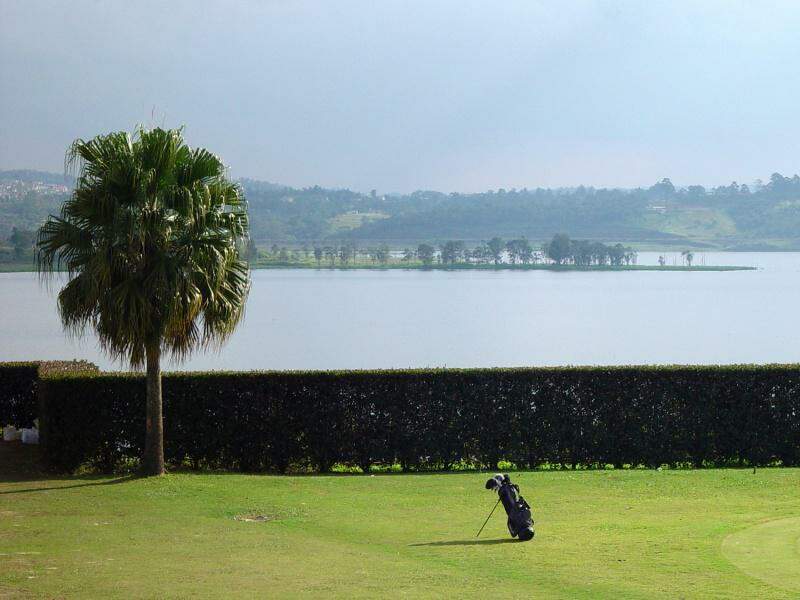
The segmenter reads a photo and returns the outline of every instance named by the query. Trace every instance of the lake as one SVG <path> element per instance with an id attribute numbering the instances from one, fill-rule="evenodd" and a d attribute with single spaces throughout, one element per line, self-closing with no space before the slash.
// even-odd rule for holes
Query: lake
<path id="1" fill-rule="evenodd" d="M 696 253 L 695 264 L 757 266 L 757 271 L 697 272 L 403 271 L 260 270 L 252 272 L 253 284 L 244 321 L 223 350 L 197 355 L 182 365 L 167 365 L 169 369 L 210 370 L 529 366 L 548 365 L 797 362 L 800 322 L 795 315 L 800 305 L 800 253 Z M 83 358 L 110 370 L 123 368 L 102 356 L 93 337 L 71 341 L 62 331 L 56 310 L 55 291 L 44 288 L 34 273 L 0 273 L 0 361 Z M 639 253 L 639 264 L 656 264 L 658 253 Z M 677 253 L 667 253 L 667 264 L 681 263 Z"/>

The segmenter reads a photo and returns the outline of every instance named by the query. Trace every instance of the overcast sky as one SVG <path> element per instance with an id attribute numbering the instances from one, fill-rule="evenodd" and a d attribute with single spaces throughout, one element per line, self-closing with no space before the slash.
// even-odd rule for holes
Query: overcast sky
<path id="1" fill-rule="evenodd" d="M 29 168 L 61 171 L 65 147 L 75 138 L 144 125 L 185 126 L 188 139 L 221 155 L 234 174 L 298 186 L 319 185 L 385 192 L 424 189 L 456 191 L 567 185 L 646 186 L 667 175 L 677 184 L 745 182 L 800 171 L 800 1 L 754 1 L 518 2 L 418 1 L 215 2 L 69 1 L 0 0 L 0 169 Z"/>

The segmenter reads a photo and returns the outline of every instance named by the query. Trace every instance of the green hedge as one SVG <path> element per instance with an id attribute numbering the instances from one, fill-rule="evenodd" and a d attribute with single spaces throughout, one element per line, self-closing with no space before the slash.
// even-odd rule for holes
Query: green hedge
<path id="1" fill-rule="evenodd" d="M 97 366 L 84 361 L 37 361 L 35 362 L 0 362 L 0 427 L 10 424 L 19 427 L 31 427 L 39 412 L 37 391 L 41 377 L 52 376 L 70 373 L 99 373 Z"/>
<path id="2" fill-rule="evenodd" d="M 462 463 L 494 468 L 502 459 L 530 469 L 545 463 L 572 465 L 644 465 L 653 467 L 663 464 L 728 465 L 800 464 L 800 366 L 785 366 L 567 368 L 324 372 L 276 372 L 171 374 L 164 377 L 166 457 L 169 463 L 247 471 L 327 470 L 339 463 L 369 469 L 371 465 L 401 465 L 405 469 L 447 469 Z M 130 373 L 46 378 L 42 390 L 45 421 L 46 459 L 53 468 L 70 471 L 85 463 L 108 469 L 140 457 L 144 440 L 144 379 Z"/>
<path id="3" fill-rule="evenodd" d="M 15 363 L 0 363 L 0 427 L 11 424 L 20 427 L 31 427 L 37 414 L 37 388 L 39 363 L 31 362 L 19 362 Z"/>

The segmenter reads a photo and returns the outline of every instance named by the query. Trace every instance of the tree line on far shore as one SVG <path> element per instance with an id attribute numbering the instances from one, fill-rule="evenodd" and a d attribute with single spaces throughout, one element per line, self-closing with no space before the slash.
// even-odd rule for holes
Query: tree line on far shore
<path id="1" fill-rule="evenodd" d="M 415 248 L 406 248 L 399 252 L 393 252 L 387 244 L 360 248 L 356 242 L 351 240 L 338 244 L 304 246 L 294 249 L 273 245 L 267 250 L 259 252 L 251 241 L 247 252 L 252 262 L 263 262 L 267 264 L 298 264 L 312 261 L 319 266 L 325 265 L 330 267 L 363 264 L 387 265 L 391 262 L 429 266 L 436 264 L 446 265 L 465 264 L 488 265 L 516 264 L 524 265 L 544 263 L 548 264 L 585 266 L 600 265 L 620 266 L 635 264 L 637 255 L 633 249 L 618 243 L 611 245 L 585 240 L 573 240 L 566 234 L 556 234 L 551 240 L 540 247 L 535 247 L 525 238 L 506 240 L 496 237 L 469 248 L 463 240 L 448 240 L 438 244 L 422 243 Z"/>

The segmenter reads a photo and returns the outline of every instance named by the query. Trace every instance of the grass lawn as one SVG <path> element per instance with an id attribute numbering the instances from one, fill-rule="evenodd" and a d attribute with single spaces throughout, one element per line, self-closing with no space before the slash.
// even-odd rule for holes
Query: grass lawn
<path id="1" fill-rule="evenodd" d="M 691 240 L 696 239 L 700 240 L 726 238 L 737 235 L 737 229 L 734 220 L 723 210 L 705 207 L 671 207 L 666 214 L 650 213 L 644 219 L 644 226 L 663 232 L 683 236 Z"/>
<path id="2" fill-rule="evenodd" d="M 486 473 L 355 476 L 267 476 L 231 474 L 174 474 L 158 479 L 99 477 L 45 478 L 13 466 L 23 459 L 8 446 L 0 451 L 0 598 L 285 597 L 388 597 L 623 598 L 800 598 L 800 469 L 745 470 L 532 472 L 512 474 L 533 506 L 538 535 L 529 543 L 510 542 L 500 507 L 478 541 L 473 537 L 496 499 L 483 488 Z M 239 516 L 267 516 L 267 521 L 235 520 Z"/>

